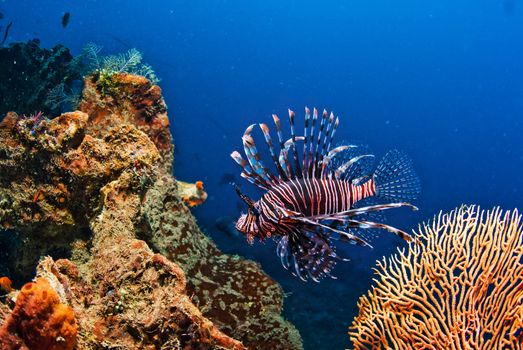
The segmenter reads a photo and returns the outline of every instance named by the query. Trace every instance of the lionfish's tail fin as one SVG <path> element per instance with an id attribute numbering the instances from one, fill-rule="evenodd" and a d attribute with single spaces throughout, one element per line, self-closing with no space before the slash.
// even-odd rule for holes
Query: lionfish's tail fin
<path id="1" fill-rule="evenodd" d="M 376 188 L 376 195 L 383 198 L 396 202 L 410 201 L 416 199 L 419 195 L 421 191 L 421 187 L 419 179 L 414 170 L 412 165 L 412 161 L 403 153 L 397 150 L 392 150 L 387 153 L 378 166 L 373 176 Z"/>

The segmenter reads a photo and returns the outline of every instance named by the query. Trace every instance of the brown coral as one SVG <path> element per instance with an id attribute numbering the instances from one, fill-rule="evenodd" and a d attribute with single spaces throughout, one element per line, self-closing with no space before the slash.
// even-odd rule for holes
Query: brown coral
<path id="1" fill-rule="evenodd" d="M 21 348 L 37 350 L 72 350 L 76 342 L 77 332 L 77 327 L 73 311 L 70 307 L 61 303 L 58 295 L 45 278 L 39 278 L 34 282 L 30 282 L 23 286 L 16 299 L 16 304 L 11 314 L 0 329 L 0 349 L 17 349 Z"/>
<path id="2" fill-rule="evenodd" d="M 356 349 L 522 349 L 523 333 L 523 229 L 521 225 L 521 216 L 517 210 L 504 212 L 498 208 L 485 212 L 474 206 L 464 206 L 447 214 L 436 217 L 432 223 L 423 225 L 419 231 L 420 244 L 411 243 L 406 251 L 401 250 L 389 259 L 378 262 L 376 283 L 366 296 L 361 297 L 358 304 L 360 310 L 348 332 Z"/>
<path id="3" fill-rule="evenodd" d="M 70 256 L 70 260 L 45 258 L 38 266 L 37 276 L 46 278 L 64 301 L 74 309 L 78 324 L 77 349 L 93 349 L 102 347 L 133 349 L 272 349 L 302 349 L 301 338 L 295 328 L 281 316 L 283 297 L 281 287 L 252 262 L 224 254 L 199 229 L 193 216 L 178 194 L 176 181 L 172 175 L 172 145 L 165 105 L 159 88 L 141 77 L 115 73 L 101 91 L 96 75 L 87 77 L 80 111 L 65 114 L 53 119 L 22 118 L 11 112 L 0 124 L 0 227 L 15 229 L 23 240 L 16 258 L 17 279 L 32 276 L 38 257 L 61 252 L 61 256 Z M 9 305 L 0 301 L 0 323 L 5 323 L 11 312 Z"/>

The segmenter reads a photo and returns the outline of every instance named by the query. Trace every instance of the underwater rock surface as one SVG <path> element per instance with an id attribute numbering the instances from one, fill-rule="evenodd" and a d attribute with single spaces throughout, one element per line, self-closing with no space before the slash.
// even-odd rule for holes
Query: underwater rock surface
<path id="1" fill-rule="evenodd" d="M 302 349 L 301 339 L 295 327 L 281 317 L 283 294 L 281 287 L 253 262 L 221 253 L 210 239 L 201 232 L 193 216 L 178 194 L 176 181 L 172 175 L 173 149 L 166 110 L 160 88 L 142 77 L 125 74 L 112 74 L 99 81 L 99 74 L 86 76 L 81 109 L 49 120 L 39 114 L 24 118 L 10 112 L 0 124 L 0 225 L 11 234 L 21 235 L 21 243 L 11 267 L 18 279 L 29 281 L 37 264 L 37 276 L 48 281 L 64 303 L 72 308 L 78 327 L 76 349 L 93 349 L 101 346 L 131 349 Z M 11 316 L 19 292 L 14 291 L 0 301 L 0 322 L 5 323 Z M 49 257 L 37 262 L 39 256 L 52 255 L 58 250 L 70 258 L 55 260 Z"/>

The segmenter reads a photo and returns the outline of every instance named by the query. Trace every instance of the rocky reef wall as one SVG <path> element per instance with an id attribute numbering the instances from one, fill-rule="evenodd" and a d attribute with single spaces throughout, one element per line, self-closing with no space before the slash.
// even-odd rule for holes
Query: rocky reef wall
<path id="1" fill-rule="evenodd" d="M 62 303 L 73 310 L 77 328 L 74 349 L 96 349 L 103 346 L 132 349 L 302 349 L 301 338 L 294 326 L 282 318 L 283 293 L 281 287 L 253 262 L 221 253 L 212 241 L 202 233 L 191 213 L 178 194 L 176 180 L 172 177 L 173 146 L 165 104 L 159 87 L 142 77 L 126 74 L 113 74 L 100 81 L 100 76 L 95 73 L 86 77 L 79 110 L 49 119 L 38 113 L 28 117 L 9 112 L 0 125 L 0 226 L 10 234 L 19 236 L 21 242 L 13 256 L 11 269 L 17 280 L 28 282 L 34 275 L 47 281 Z M 22 292 L 14 290 L 0 300 L 0 321 L 5 328 L 19 304 Z M 16 342 L 4 343 L 5 347 L 26 342 L 23 331 L 18 331 Z M 69 349 L 63 341 L 57 349 Z"/>

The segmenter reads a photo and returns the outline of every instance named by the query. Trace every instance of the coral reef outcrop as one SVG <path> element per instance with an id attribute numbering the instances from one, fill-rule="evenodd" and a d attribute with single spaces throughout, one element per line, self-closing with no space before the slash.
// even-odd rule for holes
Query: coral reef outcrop
<path id="1" fill-rule="evenodd" d="M 359 314 L 348 331 L 355 349 L 521 349 L 523 345 L 523 231 L 521 216 L 517 210 L 504 212 L 498 208 L 485 212 L 474 206 L 464 206 L 447 214 L 436 217 L 433 222 L 420 227 L 418 238 L 420 243 L 411 243 L 406 251 L 401 250 L 391 258 L 378 262 L 376 283 L 368 293 L 359 300 Z"/>
<path id="2" fill-rule="evenodd" d="M 200 231 L 194 218 L 178 193 L 177 181 L 172 176 L 173 147 L 166 110 L 160 88 L 142 77 L 119 73 L 111 75 L 110 85 L 101 86 L 96 73 L 86 77 L 80 110 L 49 119 L 39 114 L 25 117 L 10 112 L 0 124 L 0 227 L 20 235 L 21 241 L 12 269 L 21 281 L 30 278 L 37 263 L 37 277 L 48 281 L 63 302 L 74 310 L 78 329 L 76 349 L 114 348 L 133 349 L 302 349 L 301 339 L 296 329 L 281 317 L 283 298 L 282 289 L 254 263 L 221 253 L 211 240 Z M 5 325 L 17 308 L 0 298 L 0 321 Z M 38 262 L 38 257 L 52 255 L 46 258 Z"/>

